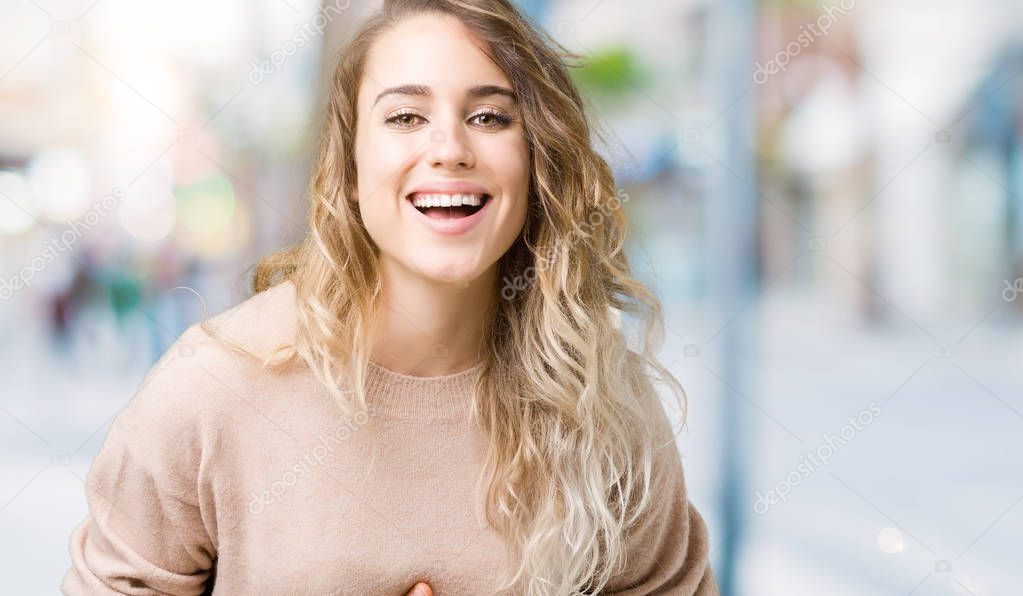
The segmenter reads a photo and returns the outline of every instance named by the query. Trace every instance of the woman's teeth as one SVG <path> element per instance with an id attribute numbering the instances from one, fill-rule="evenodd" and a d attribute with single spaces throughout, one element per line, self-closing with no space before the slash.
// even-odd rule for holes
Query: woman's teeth
<path id="1" fill-rule="evenodd" d="M 420 208 L 433 207 L 474 206 L 480 206 L 483 202 L 486 195 L 480 194 L 418 194 L 412 200 L 413 205 Z"/>

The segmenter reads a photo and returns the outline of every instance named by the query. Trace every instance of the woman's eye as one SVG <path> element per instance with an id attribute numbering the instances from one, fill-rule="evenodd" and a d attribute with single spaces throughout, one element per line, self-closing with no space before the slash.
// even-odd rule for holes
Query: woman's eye
<path id="1" fill-rule="evenodd" d="M 502 113 L 495 111 L 485 111 L 475 115 L 470 119 L 478 120 L 483 127 L 488 128 L 501 128 L 508 125 L 511 121 L 510 117 Z"/>
<path id="2" fill-rule="evenodd" d="M 512 118 L 505 114 L 495 111 L 485 111 L 476 114 L 470 117 L 470 121 L 475 121 L 480 127 L 491 129 L 504 128 L 512 122 Z M 417 124 L 416 119 L 426 120 L 422 116 L 409 112 L 403 112 L 390 117 L 385 120 L 386 123 L 395 125 L 400 128 L 413 128 Z"/>
<path id="3" fill-rule="evenodd" d="M 396 124 L 402 128 L 412 128 L 415 124 L 414 119 L 422 117 L 413 113 L 406 112 L 397 114 L 387 119 L 386 122 Z"/>

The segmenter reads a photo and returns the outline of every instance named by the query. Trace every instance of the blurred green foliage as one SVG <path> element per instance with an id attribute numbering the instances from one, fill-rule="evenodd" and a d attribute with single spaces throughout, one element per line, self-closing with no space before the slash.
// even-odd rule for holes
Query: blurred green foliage
<path id="1" fill-rule="evenodd" d="M 586 59 L 580 67 L 571 69 L 573 79 L 585 95 L 606 100 L 617 100 L 625 97 L 643 85 L 646 78 L 633 51 L 627 46 L 619 45 L 600 49 Z"/>

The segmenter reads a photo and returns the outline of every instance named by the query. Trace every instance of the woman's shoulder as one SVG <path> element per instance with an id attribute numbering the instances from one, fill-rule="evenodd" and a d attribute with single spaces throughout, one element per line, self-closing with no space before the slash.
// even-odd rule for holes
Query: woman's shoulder
<path id="1" fill-rule="evenodd" d="M 194 323 L 182 332 L 145 374 L 131 400 L 118 416 L 117 424 L 134 433 L 193 435 L 218 425 L 217 420 L 231 415 L 231 409 L 253 384 L 266 382 L 257 360 L 243 355 L 232 349 L 224 340 L 258 355 L 272 353 L 276 347 L 292 341 L 295 327 L 294 286 L 287 281 L 255 295 L 208 319 L 205 325 L 201 322 Z"/>
<path id="2" fill-rule="evenodd" d="M 178 340 L 186 344 L 200 344 L 205 347 L 213 348 L 226 345 L 215 340 L 221 338 L 240 346 L 253 353 L 263 355 L 270 353 L 279 346 L 293 342 L 297 321 L 294 284 L 288 279 L 244 300 L 230 308 L 211 317 L 207 321 L 192 324 Z M 216 351 L 208 351 L 207 356 L 216 356 Z"/>

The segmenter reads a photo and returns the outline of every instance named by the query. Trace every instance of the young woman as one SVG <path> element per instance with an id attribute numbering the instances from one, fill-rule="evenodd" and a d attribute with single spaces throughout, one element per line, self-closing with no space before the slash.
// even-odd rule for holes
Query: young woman
<path id="1" fill-rule="evenodd" d="M 256 268 L 253 298 L 188 329 L 150 371 L 131 403 L 119 414 L 88 476 L 90 515 L 71 535 L 72 567 L 62 583 L 67 594 L 396 594 L 422 589 L 439 594 L 717 594 L 704 520 L 689 502 L 671 423 L 657 397 L 648 366 L 684 401 L 680 384 L 653 356 L 663 328 L 658 299 L 631 277 L 623 246 L 627 227 L 609 167 L 593 150 L 583 103 L 552 41 L 536 32 L 506 0 L 388 0 L 356 35 L 337 65 L 312 184 L 309 237 L 300 245 L 266 258 Z M 639 347 L 631 349 L 623 312 L 642 322 Z"/>

